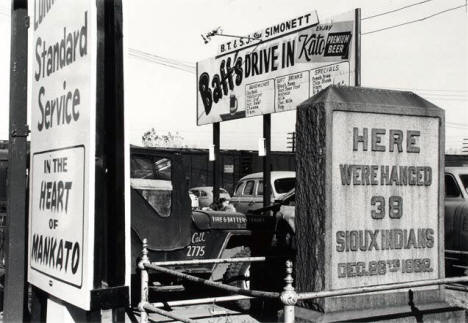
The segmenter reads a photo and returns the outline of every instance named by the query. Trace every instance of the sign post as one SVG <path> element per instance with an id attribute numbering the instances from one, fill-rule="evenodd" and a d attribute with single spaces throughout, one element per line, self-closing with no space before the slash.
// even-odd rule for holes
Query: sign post
<path id="1" fill-rule="evenodd" d="M 27 104 L 25 95 L 27 86 L 27 47 L 28 41 L 27 28 L 27 0 L 16 0 L 12 1 L 11 20 L 10 102 L 9 127 L 8 172 L 8 191 L 6 245 L 6 264 L 4 298 L 4 320 L 8 322 L 16 322 L 25 320 L 26 298 L 26 259 L 24 255 L 26 251 L 26 222 L 27 216 L 26 179 L 27 147 L 26 142 L 28 134 L 27 119 Z"/>
<path id="2" fill-rule="evenodd" d="M 219 122 L 263 115 L 263 135 L 265 154 L 262 154 L 263 164 L 264 191 L 263 200 L 265 207 L 271 203 L 270 173 L 271 169 L 270 153 L 271 145 L 271 114 L 295 109 L 297 105 L 331 84 L 348 85 L 360 85 L 360 66 L 358 60 L 360 56 L 360 11 L 358 9 L 332 18 L 320 24 L 315 13 L 307 13 L 272 26 L 267 27 L 244 38 L 235 39 L 220 45 L 217 56 L 197 63 L 197 125 L 213 124 L 213 142 L 219 141 Z M 215 198 L 218 197 L 217 176 L 216 171 L 213 177 Z"/>
<path id="3" fill-rule="evenodd" d="M 373 89 L 332 86 L 302 104 L 298 109 L 296 132 L 297 136 L 296 230 L 298 247 L 296 281 L 298 291 L 338 290 L 348 288 L 440 278 L 444 277 L 443 177 L 444 161 L 444 111 L 413 93 Z M 307 307 L 323 310 L 322 320 L 354 320 L 403 315 L 411 316 L 414 306 L 435 303 L 443 304 L 442 287 L 437 286 L 423 289 L 329 298 L 306 303 Z M 301 313 L 310 318 L 314 315 Z"/>
<path id="4" fill-rule="evenodd" d="M 87 311 L 128 305 L 128 274 L 129 214 L 125 212 L 125 199 L 127 187 L 125 180 L 125 162 L 123 99 L 122 10 L 120 1 L 70 1 L 46 3 L 30 0 L 32 46 L 29 50 L 32 68 L 30 82 L 31 130 L 30 205 L 28 267 L 28 281 L 55 298 L 50 303 L 52 308 L 60 308 L 61 301 Z"/>

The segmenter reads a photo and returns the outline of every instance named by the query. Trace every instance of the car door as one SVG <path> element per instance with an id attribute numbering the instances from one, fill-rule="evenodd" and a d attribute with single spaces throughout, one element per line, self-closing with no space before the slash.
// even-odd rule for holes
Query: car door
<path id="1" fill-rule="evenodd" d="M 234 191 L 234 193 L 230 200 L 230 202 L 236 209 L 236 211 L 241 212 L 242 212 L 241 209 L 242 208 L 240 203 L 242 199 L 242 193 L 245 185 L 245 181 L 240 181 L 237 185 Z"/>
<path id="2" fill-rule="evenodd" d="M 253 197 L 248 206 L 248 210 L 255 210 L 263 207 L 263 180 L 261 179 L 257 179 L 259 180 L 255 180 L 255 186 L 254 193 Z"/>
<path id="3" fill-rule="evenodd" d="M 236 191 L 236 195 L 240 190 L 242 188 L 241 194 L 237 196 L 236 200 L 237 200 L 235 204 L 233 204 L 237 211 L 242 213 L 246 213 L 249 209 L 252 204 L 253 206 L 254 200 L 255 184 L 255 180 L 253 179 L 249 179 L 244 181 L 242 187 L 238 187 L 238 190 Z"/>
<path id="4" fill-rule="evenodd" d="M 463 250 L 462 241 L 462 235 L 466 238 L 467 234 L 464 230 L 466 225 L 462 212 L 464 199 L 455 178 L 452 174 L 446 173 L 445 178 L 445 252 L 446 268 L 449 273 L 453 271 L 453 269 L 459 268 L 464 264 L 466 257 L 460 254 L 459 251 Z"/>

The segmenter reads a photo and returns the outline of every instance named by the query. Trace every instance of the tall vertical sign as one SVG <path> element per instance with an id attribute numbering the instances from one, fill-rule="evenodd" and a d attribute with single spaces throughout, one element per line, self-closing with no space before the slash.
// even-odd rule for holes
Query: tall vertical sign
<path id="1" fill-rule="evenodd" d="M 96 87 L 97 27 L 96 1 L 43 1 L 31 0 L 28 4 L 31 19 L 30 30 L 32 39 L 29 54 L 31 62 L 30 85 L 31 135 L 30 208 L 28 264 L 28 281 L 46 292 L 83 309 L 90 309 L 90 291 L 93 287 L 95 172 Z"/>

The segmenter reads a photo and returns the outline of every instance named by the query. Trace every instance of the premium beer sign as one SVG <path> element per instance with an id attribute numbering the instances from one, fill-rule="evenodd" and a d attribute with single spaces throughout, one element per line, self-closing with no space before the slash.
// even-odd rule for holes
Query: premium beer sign
<path id="1" fill-rule="evenodd" d="M 221 45 L 219 56 L 197 63 L 197 125 L 291 110 L 299 104 L 324 88 L 331 84 L 354 85 L 355 57 L 355 12 L 353 11 L 334 18 L 328 22 L 319 24 L 315 19 L 315 15 L 309 14 L 298 17 L 256 33 L 249 39 L 234 40 Z"/>
<path id="2" fill-rule="evenodd" d="M 96 1 L 50 1 L 32 0 L 27 4 L 30 11 L 32 45 L 29 52 L 31 63 L 30 91 L 31 127 L 30 221 L 29 226 L 28 282 L 76 306 L 86 309 L 90 307 L 90 291 L 93 286 L 94 227 L 94 205 L 96 76 Z"/>

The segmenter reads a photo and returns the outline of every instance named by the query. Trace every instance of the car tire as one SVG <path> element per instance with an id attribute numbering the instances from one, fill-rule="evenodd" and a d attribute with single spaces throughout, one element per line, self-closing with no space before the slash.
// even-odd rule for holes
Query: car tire
<path id="1" fill-rule="evenodd" d="M 250 262 L 239 262 L 237 263 L 231 263 L 228 267 L 223 277 L 223 282 L 226 284 L 244 289 L 250 289 L 250 270 L 251 266 Z M 251 307 L 251 299 L 245 299 L 243 300 L 239 300 L 232 302 L 236 307 L 243 311 L 248 311 Z M 232 258 L 236 258 L 251 257 L 251 251 L 249 247 L 244 247 L 241 251 L 237 252 Z"/>

